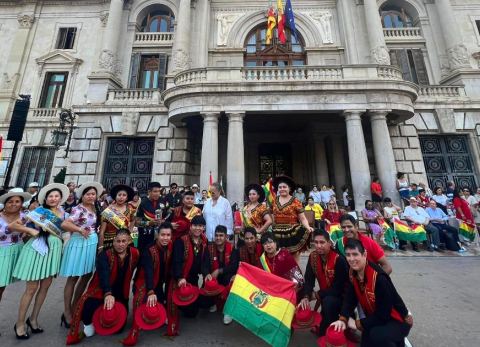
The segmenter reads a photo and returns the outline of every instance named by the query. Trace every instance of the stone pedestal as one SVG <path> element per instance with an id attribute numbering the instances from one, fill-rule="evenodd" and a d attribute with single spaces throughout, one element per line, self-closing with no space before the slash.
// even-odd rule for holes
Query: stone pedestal
<path id="1" fill-rule="evenodd" d="M 390 65 L 390 59 L 387 46 L 384 38 L 383 29 L 376 0 L 364 0 L 365 20 L 368 34 L 368 38 L 370 46 L 370 54 L 372 63 L 377 64 L 386 65 Z"/>
<path id="2" fill-rule="evenodd" d="M 245 175 L 244 143 L 243 134 L 243 125 L 244 113 L 233 113 L 228 115 L 228 136 L 227 159 L 227 197 L 232 204 L 236 202 L 241 206 L 243 206 L 244 199 Z"/>
<path id="3" fill-rule="evenodd" d="M 207 113 L 203 115 L 203 129 L 202 148 L 201 157 L 200 180 L 200 189 L 209 189 L 209 183 L 210 173 L 212 176 L 214 181 L 218 181 L 218 123 L 220 114 L 216 113 Z"/>
<path id="4" fill-rule="evenodd" d="M 397 170 L 393 150 L 386 119 L 387 111 L 369 111 L 372 131 L 376 171 L 382 185 L 384 197 L 390 197 L 396 204 L 400 204 L 400 198 L 396 188 L 396 176 Z"/>
<path id="5" fill-rule="evenodd" d="M 348 151 L 352 185 L 353 195 L 355 202 L 355 210 L 360 211 L 364 208 L 366 200 L 371 198 L 370 189 L 371 180 L 368 160 L 362 125 L 361 118 L 361 111 L 344 111 L 344 115 L 345 119 L 348 145 Z"/>

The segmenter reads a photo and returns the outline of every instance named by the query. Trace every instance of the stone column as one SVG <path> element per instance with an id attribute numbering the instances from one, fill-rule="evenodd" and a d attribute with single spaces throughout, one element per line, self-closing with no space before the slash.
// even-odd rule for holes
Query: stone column
<path id="1" fill-rule="evenodd" d="M 365 20 L 368 34 L 368 38 L 370 46 L 370 54 L 372 63 L 377 64 L 386 65 L 390 65 L 390 59 L 383 32 L 383 29 L 376 0 L 364 0 Z"/>
<path id="2" fill-rule="evenodd" d="M 344 115 L 346 123 L 346 127 L 351 178 L 352 184 L 353 195 L 355 202 L 355 208 L 357 212 L 364 209 L 365 201 L 371 197 L 370 190 L 371 179 L 365 142 L 361 119 L 361 115 L 362 111 L 354 110 L 356 111 L 344 111 Z"/>
<path id="3" fill-rule="evenodd" d="M 384 197 L 390 197 L 395 203 L 400 204 L 400 199 L 396 187 L 396 176 L 397 170 L 392 145 L 387 124 L 386 117 L 389 111 L 369 111 L 372 133 L 376 171 L 382 185 Z"/>
<path id="4" fill-rule="evenodd" d="M 198 42 L 197 44 L 198 54 L 196 54 L 195 64 L 194 67 L 207 67 L 208 63 L 208 49 L 209 41 L 208 39 L 210 31 L 210 26 L 206 23 L 210 23 L 210 0 L 201 0 L 196 7 L 196 15 L 203 19 L 197 24 L 198 32 L 196 33 Z"/>
<path id="5" fill-rule="evenodd" d="M 100 71 L 109 72 L 116 75 L 118 68 L 118 60 L 117 53 L 118 43 L 120 39 L 123 9 L 124 0 L 111 0 L 109 9 L 107 26 L 104 34 L 102 48 L 99 59 L 98 66 Z"/>
<path id="6" fill-rule="evenodd" d="M 345 36 L 345 48 L 347 60 L 347 64 L 359 64 L 357 44 L 355 41 L 355 35 L 353 26 L 351 24 L 354 19 L 352 15 L 352 10 L 353 2 L 349 0 L 339 0 L 337 3 L 337 9 L 341 15 L 339 15 L 339 19 L 341 20 L 342 26 Z"/>
<path id="7" fill-rule="evenodd" d="M 243 121 L 245 114 L 243 113 L 232 113 L 228 115 L 228 136 L 227 159 L 227 197 L 232 205 L 235 201 L 241 206 L 243 206 L 245 181 L 245 170 L 243 128 Z"/>
<path id="8" fill-rule="evenodd" d="M 220 115 L 219 113 L 207 113 L 203 115 L 203 129 L 202 148 L 201 157 L 200 180 L 200 189 L 208 189 L 210 174 L 212 175 L 214 181 L 218 181 L 218 123 Z"/>
<path id="9" fill-rule="evenodd" d="M 325 135 L 314 135 L 315 160 L 316 180 L 317 187 L 320 189 L 322 184 L 329 184 L 329 171 L 326 153 L 325 142 Z"/>
<path id="10" fill-rule="evenodd" d="M 191 17 L 191 0 L 180 0 L 178 15 L 176 19 L 177 22 L 173 47 L 173 57 L 172 72 L 176 73 L 190 68 L 191 61 L 190 52 L 190 45 L 191 25 L 192 20 Z"/>
<path id="11" fill-rule="evenodd" d="M 436 0 L 435 2 L 437 9 L 445 42 L 446 49 L 450 67 L 453 70 L 460 68 L 470 68 L 469 55 L 466 47 L 462 41 L 462 36 L 459 28 L 454 16 L 454 11 L 450 3 L 450 0 Z"/>
<path id="12" fill-rule="evenodd" d="M 346 170 L 343 145 L 345 139 L 344 139 L 343 135 L 333 135 L 332 138 L 333 163 L 334 176 L 336 188 L 336 191 L 340 198 L 342 192 L 341 187 L 346 184 Z"/>

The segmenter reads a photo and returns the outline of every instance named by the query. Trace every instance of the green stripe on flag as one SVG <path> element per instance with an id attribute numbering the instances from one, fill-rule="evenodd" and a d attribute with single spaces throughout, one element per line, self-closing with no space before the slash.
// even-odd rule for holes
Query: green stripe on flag
<path id="1" fill-rule="evenodd" d="M 427 240 L 425 232 L 404 232 L 397 230 L 396 233 L 398 239 L 400 240 L 414 242 L 422 242 Z"/>
<path id="2" fill-rule="evenodd" d="M 230 293 L 224 307 L 224 314 L 230 315 L 235 320 L 256 335 L 274 347 L 287 347 L 290 339 L 291 333 L 290 329 L 277 319 L 263 312 L 252 304 L 234 293 Z"/>
<path id="3" fill-rule="evenodd" d="M 459 230 L 460 234 L 466 238 L 470 241 L 474 241 L 475 237 L 475 230 L 472 231 L 461 228 Z"/>

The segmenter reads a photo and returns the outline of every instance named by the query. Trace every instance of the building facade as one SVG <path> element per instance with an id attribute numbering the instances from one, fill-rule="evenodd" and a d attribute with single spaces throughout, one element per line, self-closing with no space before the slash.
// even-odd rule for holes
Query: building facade
<path id="1" fill-rule="evenodd" d="M 480 2 L 470 0 L 292 0 L 296 30 L 286 29 L 286 44 L 281 44 L 276 37 L 270 45 L 265 44 L 268 1 L 241 0 L 0 0 L 0 133 L 6 138 L 14 103 L 19 94 L 31 94 L 31 104 L 23 139 L 13 166 L 11 185 L 25 186 L 31 181 L 49 182 L 63 167 L 67 168 L 66 180 L 79 183 L 97 179 L 109 187 L 117 183 L 131 184 L 144 191 L 149 180 L 157 180 L 163 185 L 175 182 L 182 186 L 197 183 L 206 189 L 210 178 L 223 181 L 230 201 L 243 201 L 243 185 L 283 173 L 293 176 L 300 185 L 324 184 L 351 185 L 358 209 L 370 195 L 369 186 L 373 175 L 380 178 L 386 194 L 396 199 L 396 172 L 405 172 L 410 181 L 427 183 L 432 187 L 451 181 L 474 188 L 480 184 Z M 55 148 L 51 145 L 52 132 L 59 125 L 59 113 L 62 108 L 71 109 L 77 118 L 68 154 L 65 147 Z M 5 141 L 3 152 L 3 167 L 11 161 L 13 142 Z"/>

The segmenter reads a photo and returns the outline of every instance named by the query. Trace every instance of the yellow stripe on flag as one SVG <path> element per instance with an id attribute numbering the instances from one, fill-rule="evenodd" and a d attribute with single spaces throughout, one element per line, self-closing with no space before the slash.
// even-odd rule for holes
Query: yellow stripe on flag
<path id="1" fill-rule="evenodd" d="M 264 306 L 255 306 L 256 308 L 281 322 L 285 326 L 290 329 L 292 320 L 295 312 L 295 306 L 288 300 L 281 298 L 272 296 L 267 294 L 268 295 L 267 300 Z M 247 301 L 250 302 L 251 295 L 261 290 L 242 276 L 237 274 L 230 292 L 235 294 Z"/>

